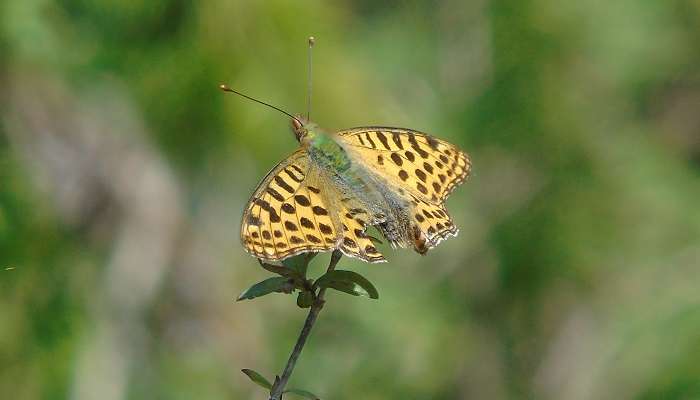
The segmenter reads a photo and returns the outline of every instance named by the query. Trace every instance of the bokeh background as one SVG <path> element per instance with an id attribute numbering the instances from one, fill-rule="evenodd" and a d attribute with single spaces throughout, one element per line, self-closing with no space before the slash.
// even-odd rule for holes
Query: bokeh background
<path id="1" fill-rule="evenodd" d="M 246 302 L 233 302 L 242 289 L 269 276 L 239 245 L 239 222 L 244 204 L 262 175 L 297 146 L 285 116 L 216 89 L 221 82 L 297 113 L 306 111 L 306 36 L 316 35 L 313 119 L 329 130 L 364 125 L 402 126 L 423 130 L 456 143 L 473 156 L 474 176 L 451 196 L 447 204 L 461 233 L 425 256 L 384 248 L 389 264 L 369 265 L 345 259 L 341 264 L 370 278 L 381 291 L 378 302 L 332 293 L 290 383 L 332 399 L 700 399 L 700 3 L 696 0 L 633 1 L 488 0 L 427 2 L 321 1 L 51 0 L 5 0 L 0 3 L 0 398 L 17 399 L 263 399 L 266 394 L 239 372 L 250 367 L 270 377 L 280 373 L 305 316 L 292 297 L 277 294 Z M 312 274 L 321 273 L 328 255 L 315 259 Z"/>

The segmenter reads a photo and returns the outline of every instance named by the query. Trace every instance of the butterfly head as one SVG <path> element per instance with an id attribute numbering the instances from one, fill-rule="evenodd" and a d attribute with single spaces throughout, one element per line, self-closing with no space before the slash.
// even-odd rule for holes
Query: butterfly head
<path id="1" fill-rule="evenodd" d="M 292 129 L 296 137 L 297 141 L 301 143 L 312 139 L 317 136 L 319 128 L 317 124 L 308 120 L 301 116 L 297 116 L 291 120 Z"/>

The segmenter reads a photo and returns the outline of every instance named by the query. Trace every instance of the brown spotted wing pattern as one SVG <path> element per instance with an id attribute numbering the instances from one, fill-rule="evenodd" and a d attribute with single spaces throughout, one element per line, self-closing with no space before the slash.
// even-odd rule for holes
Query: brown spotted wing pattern
<path id="1" fill-rule="evenodd" d="M 306 150 L 302 147 L 268 173 L 251 198 L 244 213 L 241 229 L 241 239 L 246 250 L 259 259 L 277 261 L 305 252 L 319 252 L 338 249 L 345 254 L 369 262 L 381 262 L 385 261 L 366 232 L 369 225 L 377 225 L 375 203 L 373 212 L 358 194 L 341 189 L 332 178 L 333 171 L 325 171 L 311 161 Z M 391 244 L 403 246 L 412 244 L 417 252 L 423 254 L 447 237 L 456 235 L 458 231 L 447 212 L 444 202 L 456 186 L 463 182 L 469 174 L 471 165 L 468 156 L 453 145 L 420 132 L 399 128 L 367 127 L 342 131 L 333 136 L 346 150 L 353 163 L 358 163 L 378 179 L 372 181 L 383 186 L 382 191 L 392 193 L 404 203 L 407 213 L 402 214 L 405 221 L 392 219 L 394 226 L 405 227 L 397 240 L 391 240 Z"/>
<path id="2" fill-rule="evenodd" d="M 357 201 L 351 198 L 344 198 L 330 179 L 327 172 L 321 170 L 310 161 L 304 149 L 299 149 L 269 172 L 251 198 L 244 213 L 241 228 L 241 240 L 246 251 L 260 259 L 270 261 L 277 261 L 305 252 L 318 252 L 339 249 L 346 255 L 359 258 L 368 262 L 381 262 L 385 260 L 365 233 L 368 213 Z"/>
<path id="3" fill-rule="evenodd" d="M 341 131 L 336 136 L 346 143 L 345 147 L 352 158 L 358 160 L 372 173 L 382 178 L 386 184 L 409 202 L 411 219 L 409 234 L 413 235 L 411 242 L 421 255 L 447 237 L 456 235 L 458 231 L 447 212 L 444 202 L 451 192 L 469 176 L 471 165 L 469 157 L 455 146 L 449 143 L 432 137 L 424 133 L 407 129 L 383 127 L 364 127 Z"/>
<path id="4" fill-rule="evenodd" d="M 298 254 L 311 251 L 327 251 L 336 247 L 338 235 L 319 182 L 313 182 L 313 171 L 305 151 L 300 149 L 270 171 L 251 198 L 243 216 L 241 227 L 241 237 L 245 250 L 260 259 L 277 261 Z"/>

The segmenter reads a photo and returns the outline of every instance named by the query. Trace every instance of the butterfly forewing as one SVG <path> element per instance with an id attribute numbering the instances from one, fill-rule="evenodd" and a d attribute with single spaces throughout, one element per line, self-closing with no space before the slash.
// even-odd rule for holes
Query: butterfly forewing
<path id="1" fill-rule="evenodd" d="M 335 248 L 340 237 L 328 205 L 328 198 L 322 191 L 326 189 L 319 180 L 318 172 L 310 162 L 305 151 L 301 148 L 270 171 L 260 184 L 250 200 L 244 213 L 241 229 L 241 239 L 245 249 L 257 258 L 273 261 L 277 261 L 300 253 L 312 251 L 326 251 Z"/>
<path id="2" fill-rule="evenodd" d="M 407 129 L 383 127 L 368 127 L 345 130 L 338 132 L 337 136 L 346 142 L 350 151 L 375 173 L 386 179 L 395 186 L 410 192 L 419 198 L 439 204 L 446 199 L 455 187 L 464 181 L 469 174 L 471 166 L 469 157 L 455 146 L 447 142 L 432 137 L 424 133 Z"/>

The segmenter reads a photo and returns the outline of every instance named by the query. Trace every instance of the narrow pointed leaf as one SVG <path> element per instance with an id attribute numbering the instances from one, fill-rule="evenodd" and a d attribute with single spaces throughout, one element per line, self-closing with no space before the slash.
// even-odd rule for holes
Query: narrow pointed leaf
<path id="1" fill-rule="evenodd" d="M 237 301 L 259 297 L 275 292 L 291 293 L 294 287 L 293 283 L 291 282 L 289 278 L 281 277 L 273 277 L 260 282 L 252 286 L 243 292 L 237 299 Z"/>
<path id="2" fill-rule="evenodd" d="M 299 389 L 289 389 L 282 392 L 285 393 L 291 393 L 309 399 L 316 400 L 320 400 L 320 398 L 311 392 Z"/>
<path id="3" fill-rule="evenodd" d="M 357 296 L 365 296 L 376 300 L 379 296 L 378 292 L 374 285 L 361 275 L 353 271 L 339 270 L 335 270 L 327 273 L 321 277 L 316 281 L 315 286 L 323 288 L 331 288 L 350 294 Z"/>
<path id="4" fill-rule="evenodd" d="M 267 379 L 257 372 L 253 370 L 249 369 L 242 369 L 241 371 L 246 375 L 255 383 L 262 387 L 267 389 L 270 390 L 272 389 L 272 385 Z"/>
<path id="5" fill-rule="evenodd" d="M 260 265 L 265 269 L 269 271 L 285 277 L 303 279 L 303 276 L 295 269 L 290 268 L 283 265 L 282 266 L 278 265 L 263 263 L 265 262 L 260 262 Z"/>

